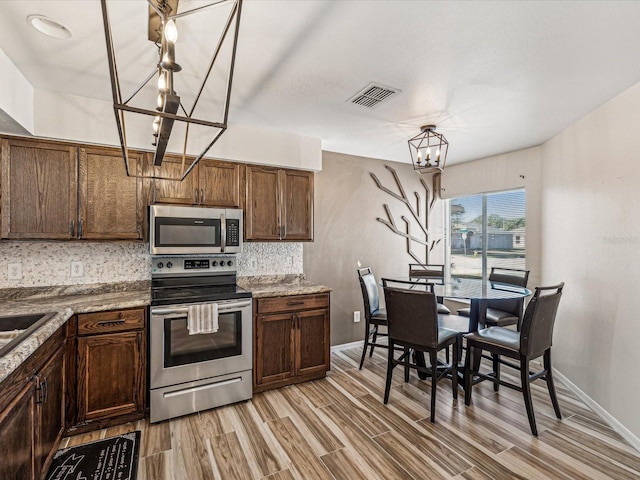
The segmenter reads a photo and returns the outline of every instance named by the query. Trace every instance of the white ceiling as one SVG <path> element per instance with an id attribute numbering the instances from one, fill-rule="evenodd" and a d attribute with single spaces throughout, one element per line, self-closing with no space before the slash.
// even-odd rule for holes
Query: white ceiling
<path id="1" fill-rule="evenodd" d="M 484 1 L 244 0 L 229 123 L 245 125 L 321 138 L 324 150 L 396 161 L 409 161 L 407 141 L 423 124 L 434 123 L 450 142 L 448 165 L 537 145 L 640 80 L 640 1 Z M 3 0 L 0 4 L 0 47 L 36 88 L 108 100 L 111 95 L 99 0 L 53 1 Z M 348 100 L 372 81 L 402 91 L 372 110 L 349 104 Z M 74 35 L 67 41 L 49 39 L 28 26 L 26 16 L 40 13 L 64 23 Z M 122 5 L 140 4 L 138 12 L 119 19 L 118 29 L 146 32 L 146 2 L 142 0 L 119 0 Z M 178 53 L 196 48 L 179 42 Z"/>

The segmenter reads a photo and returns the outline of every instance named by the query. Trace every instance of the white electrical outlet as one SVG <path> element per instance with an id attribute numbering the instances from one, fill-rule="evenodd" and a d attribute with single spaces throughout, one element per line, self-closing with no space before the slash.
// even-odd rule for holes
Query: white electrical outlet
<path id="1" fill-rule="evenodd" d="M 22 279 L 23 274 L 22 269 L 22 264 L 20 263 L 9 263 L 8 266 L 8 280 L 18 280 Z"/>
<path id="2" fill-rule="evenodd" d="M 82 277 L 84 274 L 84 269 L 83 262 L 79 261 L 72 261 L 71 264 L 71 277 Z"/>
<path id="3" fill-rule="evenodd" d="M 255 257 L 251 257 L 250 260 L 250 268 L 253 270 L 257 270 L 258 264 L 257 260 Z"/>
<path id="4" fill-rule="evenodd" d="M 354 311 L 353 315 L 353 319 L 354 323 L 356 323 L 360 322 L 360 311 Z"/>

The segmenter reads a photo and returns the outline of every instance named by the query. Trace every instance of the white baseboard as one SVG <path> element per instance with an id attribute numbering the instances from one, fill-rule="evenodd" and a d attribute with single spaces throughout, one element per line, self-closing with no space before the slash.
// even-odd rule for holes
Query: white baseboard
<path id="1" fill-rule="evenodd" d="M 578 387 L 556 369 L 554 367 L 553 371 L 555 377 L 559 380 L 571 391 L 604 420 L 614 430 L 618 433 L 634 448 L 640 452 L 640 439 L 636 436 L 615 418 Z"/>
<path id="2" fill-rule="evenodd" d="M 363 339 L 359 341 L 351 342 L 349 343 L 332 346 L 330 348 L 330 352 L 332 353 L 340 351 L 346 349 L 355 347 L 359 347 L 363 348 L 364 343 Z"/>

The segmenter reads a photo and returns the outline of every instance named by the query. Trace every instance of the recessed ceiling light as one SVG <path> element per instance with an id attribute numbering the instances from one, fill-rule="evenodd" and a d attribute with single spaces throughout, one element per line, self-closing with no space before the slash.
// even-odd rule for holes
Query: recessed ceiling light
<path id="1" fill-rule="evenodd" d="M 66 27 L 60 23 L 45 16 L 36 14 L 37 15 L 31 15 L 27 17 L 27 22 L 34 28 L 41 33 L 50 37 L 60 39 L 69 39 L 72 35 L 71 31 Z"/>

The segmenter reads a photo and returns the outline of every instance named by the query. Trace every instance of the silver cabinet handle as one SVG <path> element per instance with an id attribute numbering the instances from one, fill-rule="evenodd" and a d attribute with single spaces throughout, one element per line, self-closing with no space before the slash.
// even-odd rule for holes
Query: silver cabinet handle
<path id="1" fill-rule="evenodd" d="M 83 234 L 83 220 L 80 220 L 78 226 L 78 238 L 82 238 Z"/>
<path id="2" fill-rule="evenodd" d="M 195 192 L 195 204 L 198 204 L 199 202 L 199 191 L 196 187 Z"/>
<path id="3" fill-rule="evenodd" d="M 75 220 L 71 220 L 70 224 L 70 228 L 69 233 L 71 237 L 74 237 L 75 235 Z"/>
<path id="4" fill-rule="evenodd" d="M 204 189 L 201 189 L 200 192 L 200 203 L 203 204 L 205 203 L 205 198 Z"/>

